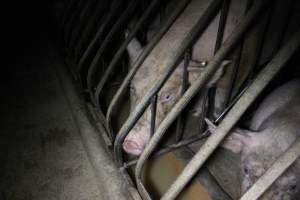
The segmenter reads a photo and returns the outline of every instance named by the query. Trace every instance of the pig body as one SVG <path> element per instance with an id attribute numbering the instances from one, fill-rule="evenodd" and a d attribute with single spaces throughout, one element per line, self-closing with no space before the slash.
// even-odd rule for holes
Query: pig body
<path id="1" fill-rule="evenodd" d="M 137 72 L 131 83 L 130 93 L 131 111 L 136 106 L 153 85 L 159 79 L 171 60 L 174 60 L 177 51 L 181 48 L 181 44 L 188 35 L 193 26 L 195 26 L 198 20 L 203 14 L 211 2 L 207 0 L 203 1 L 196 0 L 192 0 L 182 13 L 164 35 L 145 60 Z M 195 70 L 188 70 L 188 80 L 192 84 L 195 79 L 200 75 L 206 63 L 197 61 L 210 61 L 214 54 L 215 43 L 218 30 L 219 19 L 217 16 L 193 46 L 192 59 L 189 64 L 189 68 Z M 175 71 L 160 91 L 158 95 L 156 126 L 157 127 L 178 100 L 180 98 L 182 77 L 183 62 L 181 62 Z M 136 155 L 140 154 L 149 140 L 150 136 L 150 124 L 151 114 L 150 109 L 147 109 L 143 116 L 139 120 L 132 130 L 130 131 L 123 144 L 123 149 L 128 153 Z M 226 37 L 234 28 L 243 15 L 243 9 L 236 9 L 233 5 L 226 24 L 224 35 Z M 135 60 L 136 55 L 141 51 L 136 48 L 138 43 L 132 42 L 133 45 L 129 44 L 127 48 L 131 63 Z M 216 83 L 223 74 L 223 67 L 226 63 L 225 61 L 220 67 L 216 74 L 207 85 L 208 88 Z M 244 1 L 235 1 L 235 5 L 241 8 L 246 5 Z M 167 5 L 167 12 L 172 12 L 172 6 L 176 5 L 175 2 Z M 195 109 L 195 115 L 199 115 L 202 112 L 201 109 Z M 223 101 L 222 99 L 216 97 L 216 102 Z"/>
<path id="2" fill-rule="evenodd" d="M 300 79 L 296 79 L 286 84 L 272 92 L 261 104 L 255 113 L 251 121 L 250 130 L 240 129 L 236 128 L 223 143 L 222 146 L 230 150 L 235 153 L 240 153 L 241 157 L 242 180 L 241 183 L 241 194 L 247 191 L 258 179 L 275 161 L 280 155 L 288 149 L 291 145 L 300 135 Z M 298 158 L 294 164 L 277 180 L 262 197 L 262 199 L 275 200 L 295 200 L 300 198 L 300 159 Z"/>

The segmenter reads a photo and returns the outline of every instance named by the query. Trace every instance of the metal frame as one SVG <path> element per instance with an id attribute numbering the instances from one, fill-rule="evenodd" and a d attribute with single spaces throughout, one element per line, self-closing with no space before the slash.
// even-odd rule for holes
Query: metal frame
<path id="1" fill-rule="evenodd" d="M 135 173 L 135 178 L 138 190 L 143 199 L 152 199 L 142 182 L 141 175 L 144 164 L 150 156 L 158 156 L 208 137 L 204 144 L 191 160 L 161 199 L 165 200 L 175 199 L 191 179 L 198 171 L 246 110 L 300 46 L 300 31 L 283 47 L 253 81 L 253 74 L 249 74 L 248 82 L 252 83 L 232 100 L 232 87 L 229 92 L 228 105 L 221 115 L 213 122 L 220 123 L 212 135 L 207 130 L 200 134 L 182 140 L 183 126 L 183 116 L 180 115 L 189 102 L 214 74 L 220 64 L 233 49 L 238 47 L 236 67 L 237 71 L 243 45 L 243 38 L 245 34 L 253 25 L 255 20 L 263 15 L 263 10 L 270 4 L 272 0 L 258 1 L 248 1 L 245 18 L 223 44 L 222 43 L 228 11 L 231 0 L 212 0 L 209 6 L 188 34 L 175 54 L 175 58 L 167 62 L 167 67 L 158 80 L 143 97 L 122 126 L 117 135 L 111 127 L 112 116 L 115 112 L 121 99 L 137 71 L 155 46 L 190 2 L 190 0 L 178 1 L 178 5 L 171 15 L 166 19 L 161 28 L 151 41 L 147 45 L 128 73 L 109 105 L 105 119 L 100 107 L 100 100 L 102 90 L 124 54 L 127 46 L 159 4 L 159 0 L 155 0 L 150 3 L 125 40 L 116 52 L 98 81 L 94 74 L 98 69 L 99 62 L 113 37 L 120 30 L 126 27 L 128 21 L 139 4 L 137 0 L 131 0 L 117 20 L 116 16 L 124 4 L 116 0 L 111 3 L 109 12 L 104 14 L 94 13 L 89 17 L 88 10 L 92 9 L 93 2 L 84 4 L 82 0 L 71 0 L 65 9 L 65 13 L 62 17 L 62 24 L 66 43 L 78 62 L 78 72 L 82 77 L 86 77 L 87 90 L 97 111 L 101 113 L 101 123 L 105 127 L 113 146 L 114 157 L 117 164 L 123 172 L 129 167 L 136 164 Z M 193 45 L 221 9 L 221 11 L 215 49 L 215 55 L 196 82 L 188 88 L 188 78 L 187 67 L 191 58 L 190 53 Z M 158 127 L 155 127 L 157 94 L 171 75 L 183 57 L 184 59 L 184 68 L 182 76 L 182 96 Z M 151 110 L 151 123 L 150 132 L 152 136 L 144 151 L 138 159 L 124 162 L 122 148 L 122 142 L 149 106 Z M 242 196 L 241 200 L 259 198 L 271 185 L 300 155 L 300 140 L 299 138 L 252 187 Z M 155 151 L 155 149 L 169 127 L 177 118 L 176 143 Z M 81 35 L 86 37 L 92 30 L 93 24 L 99 19 L 103 22 L 82 54 L 81 51 L 86 38 L 77 38 Z M 209 93 L 209 114 L 211 111 L 210 105 L 214 105 L 214 88 Z M 253 71 L 257 64 L 262 48 L 262 44 L 256 54 L 256 60 Z M 77 17 L 81 19 L 78 25 L 73 25 Z M 100 44 L 94 56 L 93 51 L 101 40 Z M 82 70 L 87 67 L 87 74 Z M 102 6 L 98 1 L 97 8 Z M 71 12 L 73 8 L 76 12 Z M 264 35 L 267 28 L 265 26 Z M 88 57 L 92 57 L 91 62 Z M 282 44 L 281 40 L 278 45 Z M 108 33 L 105 32 L 109 28 Z M 271 14 L 270 10 L 269 19 Z"/>

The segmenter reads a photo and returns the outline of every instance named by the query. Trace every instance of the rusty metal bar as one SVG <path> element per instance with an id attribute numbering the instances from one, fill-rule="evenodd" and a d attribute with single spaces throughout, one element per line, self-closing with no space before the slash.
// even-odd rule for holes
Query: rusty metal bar
<path id="1" fill-rule="evenodd" d="M 105 72 L 101 78 L 96 88 L 95 96 L 96 100 L 96 102 L 99 102 L 100 95 L 103 88 L 110 75 L 111 75 L 116 67 L 119 60 L 123 54 L 126 50 L 127 45 L 128 45 L 135 35 L 146 21 L 152 13 L 155 8 L 160 1 L 161 0 L 155 0 L 154 2 L 153 0 L 146 10 L 143 15 L 136 24 L 135 26 L 130 32 L 128 36 L 114 56 L 110 63 Z"/>
<path id="2" fill-rule="evenodd" d="M 178 4 L 177 6 L 170 16 L 165 22 L 162 26 L 161 28 L 154 37 L 148 44 L 145 48 L 132 67 L 125 78 L 122 84 L 115 95 L 114 96 L 108 108 L 108 110 L 106 116 L 107 123 L 111 133 L 113 133 L 112 129 L 111 128 L 111 123 L 112 115 L 115 111 L 121 98 L 125 93 L 130 83 L 130 82 L 141 65 L 150 53 L 155 46 L 160 40 L 163 36 L 168 30 L 173 23 L 185 8 L 191 0 L 181 0 Z"/>
<path id="3" fill-rule="evenodd" d="M 200 18 L 192 29 L 188 34 L 182 43 L 175 56 L 176 59 L 172 60 L 166 64 L 168 66 L 162 74 L 158 80 L 149 90 L 144 96 L 134 110 L 127 120 L 123 125 L 121 129 L 117 135 L 114 146 L 114 152 L 115 158 L 118 164 L 121 165 L 123 161 L 122 149 L 122 145 L 121 145 L 129 131 L 130 131 L 149 105 L 152 97 L 161 89 L 163 85 L 168 79 L 176 68 L 180 62 L 185 51 L 192 46 L 197 39 L 201 35 L 208 25 L 216 15 L 218 11 L 222 1 L 220 0 L 214 0 L 208 7 L 206 11 Z"/>
<path id="4" fill-rule="evenodd" d="M 175 199 L 185 186 L 197 172 L 209 157 L 214 151 L 247 109 L 254 101 L 267 85 L 282 68 L 293 54 L 299 48 L 300 44 L 300 30 L 294 36 L 278 53 L 272 60 L 259 74 L 241 98 L 236 103 L 216 129 L 216 130 L 208 139 L 184 169 L 182 172 L 161 199 L 164 200 Z M 163 127 L 164 122 L 168 120 L 168 116 L 172 116 L 173 112 L 177 106 L 175 107 L 167 117 L 162 124 L 157 130 L 153 137 L 154 138 L 157 132 L 159 133 L 160 127 Z M 156 141 L 152 139 L 144 152 L 140 158 L 142 160 L 143 154 L 149 153 L 148 146 L 151 147 L 152 141 Z M 259 11 L 264 7 L 260 7 L 260 9 L 254 9 L 257 11 L 255 12 L 250 11 L 248 19 L 253 14 Z M 140 173 L 139 161 L 137 165 L 136 171 L 138 170 L 139 174 L 136 174 L 137 177 Z M 179 103 L 175 105 L 180 105 L 180 101 Z M 217 53 L 216 57 L 219 55 Z"/>
<path id="5" fill-rule="evenodd" d="M 100 106 L 98 101 L 97 103 L 95 100 L 93 85 L 95 82 L 95 73 L 100 59 L 102 55 L 109 43 L 113 37 L 126 22 L 131 16 L 139 1 L 137 0 L 131 0 L 131 1 L 120 17 L 113 26 L 102 42 L 93 59 L 89 67 L 87 77 L 87 88 L 90 94 L 91 99 L 95 101 L 96 105 L 99 109 Z"/>
<path id="6" fill-rule="evenodd" d="M 259 17 L 262 12 L 269 1 L 265 1 L 260 3 L 253 9 L 249 13 L 240 25 L 236 29 L 233 33 L 225 42 L 222 47 L 216 54 L 213 59 L 208 65 L 202 73 L 203 73 L 195 82 L 185 93 L 183 97 L 176 104 L 165 118 L 157 129 L 150 141 L 141 155 L 137 164 L 135 172 L 135 176 L 138 187 L 142 185 L 141 182 L 141 174 L 143 166 L 145 162 L 150 155 L 158 144 L 158 143 L 162 138 L 168 128 L 173 122 L 180 113 L 186 106 L 189 102 L 195 95 L 205 84 L 218 68 L 223 60 L 231 51 L 243 36 L 253 23 L 256 18 Z M 172 196 L 173 197 L 177 195 L 185 185 L 185 181 L 184 183 L 179 189 L 177 187 L 170 192 L 166 193 L 165 196 L 168 197 Z M 195 26 L 198 27 L 199 25 Z"/>
<path id="7" fill-rule="evenodd" d="M 278 158 L 275 162 L 255 183 L 240 199 L 241 200 L 258 199 L 276 180 L 287 168 L 293 164 L 300 155 L 300 138 L 298 138 L 288 150 Z"/>

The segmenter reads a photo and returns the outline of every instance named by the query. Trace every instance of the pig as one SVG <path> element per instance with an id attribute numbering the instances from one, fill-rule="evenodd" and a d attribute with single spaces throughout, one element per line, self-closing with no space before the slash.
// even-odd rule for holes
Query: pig
<path id="1" fill-rule="evenodd" d="M 164 85 L 160 91 L 158 96 L 155 126 L 157 127 L 175 104 L 181 96 L 181 90 L 182 74 L 184 62 L 182 61 L 168 80 Z M 141 118 L 129 133 L 125 139 L 123 143 L 123 149 L 128 153 L 134 155 L 140 155 L 150 139 L 150 128 L 151 114 L 150 109 L 147 109 L 144 114 Z M 148 67 L 150 68 L 141 68 L 132 81 L 130 87 L 130 94 L 131 110 L 135 107 L 142 98 L 152 84 L 154 84 L 156 79 L 159 75 L 154 68 Z M 201 73 L 205 66 L 206 66 L 207 62 L 203 62 L 191 60 L 188 67 L 188 81 L 192 84 Z M 134 61 L 142 50 L 143 49 L 141 45 L 135 37 L 127 46 L 127 50 L 129 55 L 129 61 L 130 65 L 133 65 Z M 212 78 L 209 82 L 206 87 L 208 88 L 213 86 L 219 79 L 222 76 L 225 66 L 231 62 L 226 60 L 222 63 L 217 72 Z M 196 108 L 197 112 L 199 112 Z"/>
<path id="2" fill-rule="evenodd" d="M 274 90 L 260 105 L 254 114 L 251 120 L 249 129 L 234 128 L 229 135 L 223 142 L 221 146 L 235 153 L 241 154 L 241 183 L 240 194 L 245 193 L 274 162 L 282 153 L 286 151 L 289 147 L 300 135 L 300 79 L 295 79 Z M 286 172 L 274 182 L 274 183 L 261 198 L 267 200 L 293 200 L 300 199 L 300 158 L 298 158 Z M 210 121 L 206 120 L 209 128 L 213 134 L 215 127 Z"/>

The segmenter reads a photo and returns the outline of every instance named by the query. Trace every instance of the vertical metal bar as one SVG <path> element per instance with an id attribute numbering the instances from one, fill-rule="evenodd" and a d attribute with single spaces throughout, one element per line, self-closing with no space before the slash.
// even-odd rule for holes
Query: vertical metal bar
<path id="1" fill-rule="evenodd" d="M 99 102 L 99 97 L 100 99 L 101 92 L 105 84 L 109 77 L 112 73 L 116 67 L 119 60 L 125 51 L 127 46 L 133 38 L 137 31 L 141 29 L 142 26 L 150 16 L 153 11 L 156 7 L 160 0 L 153 0 L 143 15 L 139 20 L 135 26 L 130 32 L 128 36 L 116 53 L 110 63 L 105 72 L 101 78 L 96 88 L 95 96 L 96 102 Z"/>
<path id="2" fill-rule="evenodd" d="M 273 182 L 275 182 L 277 178 L 287 170 L 287 168 L 293 164 L 300 155 L 300 138 L 298 138 L 287 151 L 278 158 L 275 162 L 255 183 L 240 199 L 241 200 L 257 199 L 271 186 Z"/>
<path id="3" fill-rule="evenodd" d="M 192 46 L 199 36 L 201 35 L 208 25 L 216 15 L 219 9 L 222 0 L 215 0 L 210 3 L 207 9 L 200 18 L 185 38 L 177 52 L 175 52 L 175 59 L 169 61 L 166 65 L 168 66 L 162 74 L 158 80 L 149 90 L 144 96 L 139 103 L 135 108 L 135 110 L 131 113 L 126 122 L 125 122 L 117 135 L 114 145 L 114 152 L 117 163 L 121 166 L 123 160 L 122 149 L 122 145 L 121 145 L 129 131 L 130 131 L 149 105 L 151 98 L 161 89 L 163 85 L 168 79 L 176 68 L 180 62 L 185 51 Z"/>
<path id="4" fill-rule="evenodd" d="M 166 21 L 161 28 L 154 37 L 148 44 L 140 55 L 132 68 L 131 68 L 117 92 L 114 96 L 108 108 L 107 114 L 106 115 L 106 119 L 111 132 L 112 132 L 111 125 L 112 114 L 115 113 L 116 109 L 121 98 L 125 93 L 130 83 L 130 82 L 141 65 L 150 53 L 155 46 L 160 40 L 163 36 L 168 30 L 173 23 L 182 12 L 191 0 L 181 0 L 176 7 L 174 11 Z"/>
<path id="5" fill-rule="evenodd" d="M 232 108 L 227 115 L 216 129 L 216 131 L 211 135 L 200 149 L 195 155 L 175 181 L 161 199 L 164 200 L 174 199 L 182 190 L 191 179 L 197 172 L 209 157 L 214 151 L 247 109 L 254 101 L 267 85 L 283 67 L 287 62 L 293 54 L 300 46 L 300 30 L 294 36 L 278 53 L 272 60 L 259 74 L 254 81 L 243 95 Z M 157 130 L 157 133 L 160 128 L 160 126 Z"/>
<path id="6" fill-rule="evenodd" d="M 214 55 L 218 51 L 222 44 L 226 23 L 227 18 L 229 10 L 229 5 L 230 7 L 231 0 L 223 0 L 222 8 L 221 10 L 219 23 L 217 36 L 215 45 L 214 50 Z M 215 103 L 216 87 L 214 86 L 207 91 L 207 94 L 204 94 L 208 100 L 208 107 L 206 112 L 205 113 L 207 112 L 208 117 L 212 120 L 213 116 L 215 108 L 214 109 Z M 204 101 L 204 103 L 205 105 L 206 101 Z M 200 123 L 202 124 L 201 120 Z"/>
<path id="7" fill-rule="evenodd" d="M 191 57 L 191 49 L 189 49 L 185 52 L 184 59 L 184 64 L 182 76 L 182 81 L 181 88 L 182 86 L 180 93 L 181 91 L 181 96 L 184 94 L 188 87 L 188 68 L 187 70 Z M 175 138 L 175 142 L 179 142 L 182 138 L 184 129 L 184 113 L 183 113 L 178 117 L 177 124 Z"/>
<path id="8" fill-rule="evenodd" d="M 98 64 L 99 61 L 102 55 L 112 38 L 117 32 L 125 23 L 131 15 L 138 4 L 139 0 L 131 0 L 130 4 L 127 7 L 120 17 L 113 26 L 101 44 L 94 57 L 88 69 L 87 80 L 87 88 L 90 94 L 91 99 L 95 102 L 97 106 L 100 107 L 99 102 L 95 101 L 94 90 L 93 86 L 95 83 L 95 74 Z"/>
<path id="9" fill-rule="evenodd" d="M 151 119 L 150 134 L 152 136 L 154 134 L 155 130 L 156 117 L 157 105 L 157 95 L 155 95 L 152 100 L 151 107 Z"/>

